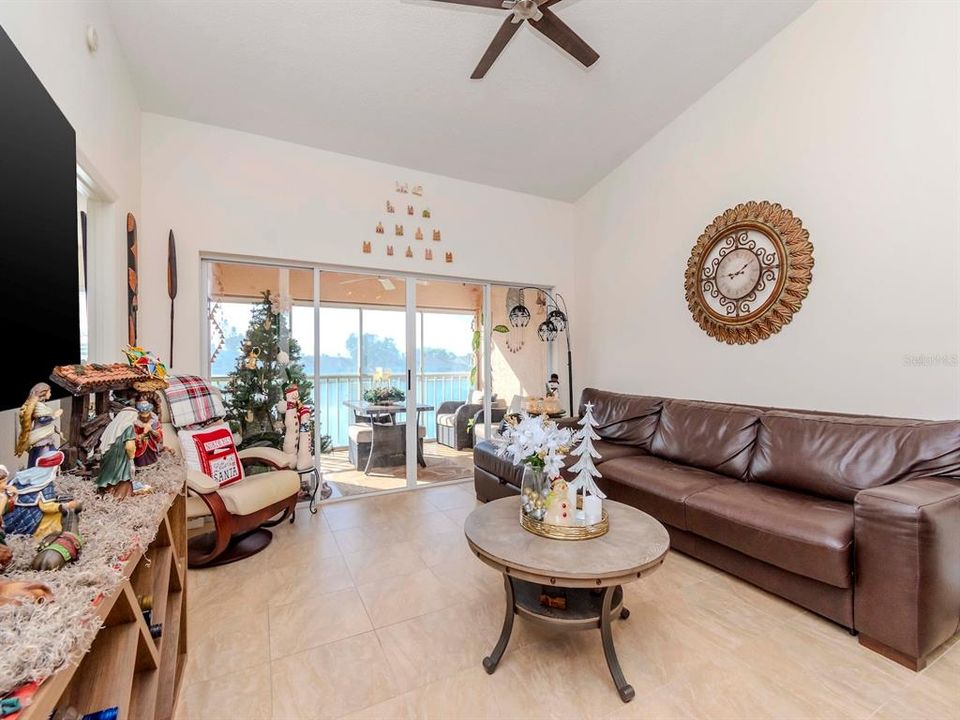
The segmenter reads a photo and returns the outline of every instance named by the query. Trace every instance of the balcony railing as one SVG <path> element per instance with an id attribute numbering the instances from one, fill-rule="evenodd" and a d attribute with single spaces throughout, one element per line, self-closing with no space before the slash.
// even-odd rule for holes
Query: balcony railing
<path id="1" fill-rule="evenodd" d="M 320 424 L 320 433 L 330 435 L 334 447 L 345 447 L 348 443 L 348 427 L 352 420 L 352 412 L 342 403 L 352 400 L 361 400 L 363 392 L 374 385 L 373 376 L 369 374 L 327 374 L 319 376 L 319 404 L 316 419 Z M 423 373 L 417 375 L 418 401 L 436 407 L 446 401 L 466 401 L 471 389 L 469 373 L 448 372 L 444 373 Z M 421 423 L 425 425 L 428 439 L 436 439 L 435 410 L 421 415 Z M 223 391 L 228 378 L 224 376 L 213 376 L 212 383 Z M 402 374 L 397 374 L 397 385 L 402 379 Z"/>

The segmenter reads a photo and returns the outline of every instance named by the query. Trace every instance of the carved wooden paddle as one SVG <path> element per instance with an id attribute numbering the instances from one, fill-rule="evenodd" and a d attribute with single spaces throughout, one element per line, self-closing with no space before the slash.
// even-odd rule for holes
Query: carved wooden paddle
<path id="1" fill-rule="evenodd" d="M 175 300 L 177 293 L 177 266 L 175 237 L 172 229 L 170 229 L 168 237 L 167 289 L 170 300 L 170 349 L 168 358 L 169 368 L 173 368 L 174 332 L 174 326 Z"/>

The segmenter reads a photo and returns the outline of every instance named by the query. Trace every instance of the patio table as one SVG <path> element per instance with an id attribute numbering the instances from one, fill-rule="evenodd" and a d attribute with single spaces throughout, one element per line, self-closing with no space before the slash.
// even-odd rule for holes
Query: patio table
<path id="1" fill-rule="evenodd" d="M 343 401 L 344 405 L 352 410 L 356 416 L 369 419 L 372 433 L 370 450 L 364 470 L 364 474 L 369 474 L 370 468 L 376 464 L 376 460 L 395 455 L 402 454 L 405 458 L 406 446 L 405 435 L 406 423 L 396 423 L 396 415 L 407 412 L 407 404 L 377 404 L 364 401 Z M 422 412 L 434 411 L 434 406 L 425 404 L 417 404 L 417 462 L 422 467 L 426 467 L 422 449 L 422 442 L 419 436 L 420 417 Z M 389 418 L 389 423 L 379 422 L 379 418 Z"/>

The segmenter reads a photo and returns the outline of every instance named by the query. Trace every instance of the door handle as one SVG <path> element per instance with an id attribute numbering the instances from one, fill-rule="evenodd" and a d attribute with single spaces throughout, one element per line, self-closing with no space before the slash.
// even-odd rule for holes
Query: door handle
<path id="1" fill-rule="evenodd" d="M 412 388 L 412 372 L 408 367 L 407 374 L 407 381 L 408 379 L 407 388 L 408 393 Z"/>

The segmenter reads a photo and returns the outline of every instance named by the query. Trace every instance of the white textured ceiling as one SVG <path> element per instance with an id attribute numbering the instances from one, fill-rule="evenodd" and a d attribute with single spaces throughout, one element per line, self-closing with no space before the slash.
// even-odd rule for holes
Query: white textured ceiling
<path id="1" fill-rule="evenodd" d="M 575 200 L 810 5 L 810 0 L 563 0 L 552 9 L 601 55 L 590 70 L 582 67 L 529 27 L 521 27 L 483 81 L 468 79 L 507 11 L 470 8 L 427 0 L 321 0 L 307 1 L 111 0 L 110 9 L 144 110 L 273 137 L 315 147 L 553 198 Z"/>

